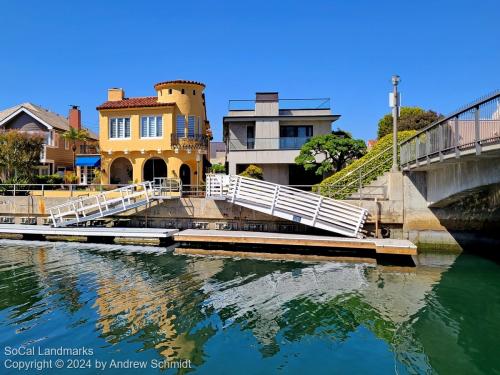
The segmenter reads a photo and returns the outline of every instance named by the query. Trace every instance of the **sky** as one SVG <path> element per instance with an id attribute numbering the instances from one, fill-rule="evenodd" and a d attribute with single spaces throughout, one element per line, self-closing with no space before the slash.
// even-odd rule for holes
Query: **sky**
<path id="1" fill-rule="evenodd" d="M 446 114 L 500 87 L 500 0 L 430 0 L 412 1 L 408 0 L 252 1 L 78 1 L 0 1 L 2 28 L 0 35 L 0 109 L 29 101 L 66 116 L 71 104 L 80 105 L 84 124 L 94 130 L 98 129 L 98 114 L 95 107 L 105 101 L 109 87 L 123 87 L 127 97 L 155 95 L 154 84 L 165 80 L 186 79 L 204 82 L 208 115 L 216 141 L 222 138 L 222 118 L 227 111 L 228 99 L 253 99 L 256 91 L 278 91 L 281 98 L 331 98 L 332 111 L 342 117 L 333 125 L 351 132 L 356 138 L 375 139 L 378 120 L 389 111 L 387 94 L 391 89 L 391 74 L 401 75 L 402 104 L 430 109 Z"/>

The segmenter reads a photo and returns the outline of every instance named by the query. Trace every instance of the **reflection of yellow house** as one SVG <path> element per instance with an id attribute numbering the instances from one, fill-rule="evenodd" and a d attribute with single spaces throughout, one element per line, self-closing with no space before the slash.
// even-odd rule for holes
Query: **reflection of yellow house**
<path id="1" fill-rule="evenodd" d="M 102 184 L 125 184 L 152 180 L 156 177 L 180 178 L 185 185 L 202 183 L 204 170 L 207 164 L 208 143 L 210 135 L 210 130 L 206 115 L 205 97 L 203 91 L 206 85 L 192 81 L 177 80 L 158 83 L 154 86 L 157 96 L 125 98 L 123 89 L 108 89 L 108 101 L 97 107 L 99 114 L 99 133 L 101 154 Z"/>

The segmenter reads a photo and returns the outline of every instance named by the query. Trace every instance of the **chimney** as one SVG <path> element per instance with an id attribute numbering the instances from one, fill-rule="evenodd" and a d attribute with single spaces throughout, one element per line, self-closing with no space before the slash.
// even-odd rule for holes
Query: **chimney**
<path id="1" fill-rule="evenodd" d="M 124 94 L 125 96 L 124 90 L 121 88 L 111 88 L 109 89 L 108 90 L 108 101 L 120 101 L 124 99 Z"/>
<path id="2" fill-rule="evenodd" d="M 278 92 L 256 92 L 255 109 L 255 116 L 277 116 L 279 113 L 279 97 Z"/>
<path id="3" fill-rule="evenodd" d="M 71 105 L 71 108 L 69 112 L 68 120 L 70 127 L 80 130 L 81 128 L 81 112 L 78 105 Z"/>

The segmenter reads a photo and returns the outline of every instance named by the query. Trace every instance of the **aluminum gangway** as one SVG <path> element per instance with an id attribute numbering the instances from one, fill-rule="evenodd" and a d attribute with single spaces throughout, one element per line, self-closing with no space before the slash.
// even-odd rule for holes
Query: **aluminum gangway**
<path id="1" fill-rule="evenodd" d="M 115 189 L 87 196 L 83 196 L 49 208 L 49 211 L 53 227 L 64 227 L 77 224 L 81 224 L 86 222 L 104 217 L 121 213 L 141 206 L 145 206 L 155 200 L 160 200 L 176 198 L 180 198 L 182 193 L 182 185 L 179 179 L 157 178 L 153 182 L 149 181 L 137 184 L 132 184 Z"/>
<path id="2" fill-rule="evenodd" d="M 369 213 L 366 209 L 316 194 L 290 187 L 269 182 L 235 175 L 207 174 L 206 197 L 212 199 L 225 200 L 234 204 L 277 217 L 340 234 L 345 236 L 363 238 L 362 229 Z"/>

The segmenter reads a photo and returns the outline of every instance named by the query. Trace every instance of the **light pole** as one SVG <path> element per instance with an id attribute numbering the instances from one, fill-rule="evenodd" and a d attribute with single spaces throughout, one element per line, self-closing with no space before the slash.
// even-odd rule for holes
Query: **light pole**
<path id="1" fill-rule="evenodd" d="M 391 171 L 393 172 L 397 172 L 399 168 L 398 169 L 397 148 L 397 131 L 399 111 L 400 101 L 397 87 L 400 81 L 400 77 L 397 75 L 393 75 L 392 77 L 393 91 L 390 97 L 390 106 L 392 107 L 393 127 L 393 159 Z"/>

